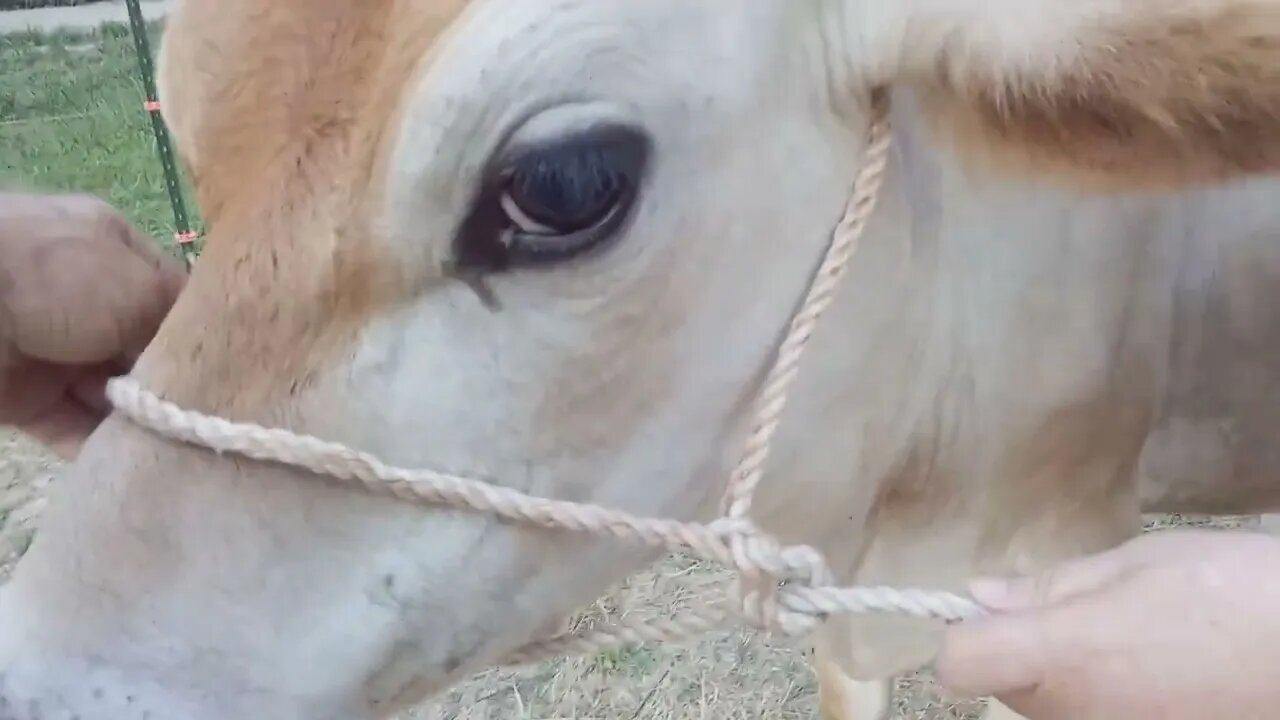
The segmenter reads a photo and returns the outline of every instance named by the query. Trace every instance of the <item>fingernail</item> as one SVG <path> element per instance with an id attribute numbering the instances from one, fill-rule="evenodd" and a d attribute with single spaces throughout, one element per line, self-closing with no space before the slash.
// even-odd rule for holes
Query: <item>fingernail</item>
<path id="1" fill-rule="evenodd" d="M 1006 611 L 1022 610 L 1038 606 L 1043 600 L 1036 577 L 1025 576 L 1013 578 L 977 578 L 970 584 L 970 591 L 975 600 L 991 609 Z"/>
<path id="2" fill-rule="evenodd" d="M 992 609 L 1001 609 L 1018 604 L 1012 581 L 1008 579 L 991 577 L 973 579 L 969 585 L 969 592 L 977 602 Z"/>

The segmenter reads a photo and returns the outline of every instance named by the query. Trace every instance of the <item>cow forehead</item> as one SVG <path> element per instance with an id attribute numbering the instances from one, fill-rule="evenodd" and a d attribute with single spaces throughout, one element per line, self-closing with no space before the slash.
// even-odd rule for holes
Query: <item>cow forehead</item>
<path id="1" fill-rule="evenodd" d="M 179 400 L 223 411 L 251 410 L 272 403 L 301 384 L 344 347 L 383 299 L 396 292 L 395 274 L 380 265 L 367 229 L 380 192 L 375 169 L 393 130 L 402 96 L 434 44 L 468 5 L 468 0 L 188 0 L 171 19 L 165 35 L 160 82 L 166 118 L 193 178 L 201 209 L 211 232 L 186 290 L 140 366 L 157 389 Z"/>
<path id="2" fill-rule="evenodd" d="M 192 167 L 205 211 L 215 216 L 266 164 L 277 164 L 289 155 L 302 155 L 301 160 L 315 162 L 325 153 L 308 151 L 327 144 L 352 141 L 361 124 L 386 123 L 415 68 L 470 0 L 272 0 L 188 0 L 167 29 L 162 64 L 162 90 L 166 96 L 165 114 L 178 139 L 179 148 Z M 349 147 L 348 157 L 360 159 L 363 148 Z"/>

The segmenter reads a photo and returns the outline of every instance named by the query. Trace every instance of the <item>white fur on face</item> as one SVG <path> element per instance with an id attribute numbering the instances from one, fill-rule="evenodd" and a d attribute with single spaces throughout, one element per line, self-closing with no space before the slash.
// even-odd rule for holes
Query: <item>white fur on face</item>
<path id="1" fill-rule="evenodd" d="M 312 383 L 291 411 L 302 430 L 370 450 L 392 463 L 464 473 L 536 494 L 606 504 L 639 513 L 689 518 L 718 490 L 752 391 L 843 207 L 857 165 L 862 127 L 831 112 L 828 55 L 814 19 L 788 3 L 724 1 L 636 3 L 611 0 L 475 1 L 429 54 L 406 92 L 391 151 L 379 242 L 417 289 L 415 297 L 366 326 L 348 360 Z M 100 581 L 122 596 L 51 632 L 57 639 L 10 636 L 12 648 L 40 646 L 10 678 L 14 697 L 37 697 L 56 681 L 54 670 L 80 655 L 108 656 L 179 695 L 220 696 L 219 707 L 192 707 L 192 715 L 354 716 L 419 696 L 502 657 L 636 567 L 646 554 L 599 539 L 516 528 L 482 516 L 420 509 L 327 487 L 321 479 L 194 454 L 112 421 L 100 431 L 67 484 L 97 487 L 95 522 L 140 522 L 149 536 L 112 574 L 68 569 L 96 551 L 66 538 L 93 536 L 93 521 L 38 546 L 16 581 L 11 613 L 41 618 L 40 598 L 70 581 L 78 594 Z M 484 164 L 507 143 L 552 137 L 605 117 L 643 130 L 653 145 L 645 182 L 630 220 L 605 251 L 558 265 L 516 270 L 484 278 L 498 305 L 486 308 L 472 289 L 443 273 Z M 130 583 L 155 589 L 146 603 L 147 630 L 114 621 L 137 612 Z M 61 517 L 85 515 L 87 506 L 66 500 Z M 150 696 L 158 712 L 178 703 Z M 37 570 L 58 565 L 71 580 Z"/>
<path id="2" fill-rule="evenodd" d="M 405 464 L 425 464 L 488 479 L 538 495 L 589 501 L 654 515 L 689 517 L 718 491 L 751 392 L 840 214 L 857 161 L 861 133 L 822 115 L 822 59 L 785 46 L 801 22 L 776 4 L 676 3 L 643 4 L 579 2 L 509 4 L 485 2 L 463 16 L 429 59 L 407 99 L 392 158 L 385 223 L 391 249 L 412 276 L 427 278 L 415 303 L 369 329 L 351 367 L 350 390 L 358 442 Z M 551 138 L 603 119 L 641 127 L 654 143 L 648 176 L 630 223 L 606 251 L 559 265 L 497 274 L 484 278 L 499 307 L 488 309 L 470 288 L 440 276 L 484 163 L 506 143 Z M 431 542 L 405 551 L 408 571 L 420 577 L 420 603 L 448 615 L 421 615 L 427 667 L 463 653 L 467 664 L 492 661 L 540 627 L 590 599 L 636 564 L 636 552 L 594 538 L 516 531 L 473 518 L 449 522 L 424 516 Z"/>

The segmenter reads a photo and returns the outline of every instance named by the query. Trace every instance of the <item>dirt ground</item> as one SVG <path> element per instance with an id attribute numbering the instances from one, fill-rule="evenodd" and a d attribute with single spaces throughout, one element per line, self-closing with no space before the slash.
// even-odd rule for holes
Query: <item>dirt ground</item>
<path id="1" fill-rule="evenodd" d="M 816 688 L 806 648 L 747 633 L 729 633 L 709 637 L 698 643 L 681 646 L 653 646 L 636 650 L 557 661 L 522 671 L 495 671 L 482 674 L 407 716 L 403 720 L 488 720 L 492 718 L 531 720 L 618 718 L 625 720 L 798 720 L 816 717 Z M 0 431 L 0 584 L 32 539 L 44 501 L 44 492 L 58 463 L 36 446 L 11 432 Z M 635 613 L 666 612 L 712 588 L 722 578 L 715 569 L 674 558 L 650 572 L 636 577 L 586 614 L 587 622 Z M 902 680 L 897 695 L 898 717 L 907 720 L 957 720 L 977 717 L 978 704 L 946 702 L 926 674 Z M 1256 525 L 1254 518 L 1157 518 L 1149 526 L 1204 524 L 1239 527 Z"/>

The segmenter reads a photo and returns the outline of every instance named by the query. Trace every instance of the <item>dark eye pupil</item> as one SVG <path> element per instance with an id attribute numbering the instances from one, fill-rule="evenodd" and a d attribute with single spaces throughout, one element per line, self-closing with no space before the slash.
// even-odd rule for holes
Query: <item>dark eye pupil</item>
<path id="1" fill-rule="evenodd" d="M 525 157 L 513 170 L 508 191 L 512 199 L 529 218 L 560 233 L 566 233 L 588 228 L 601 221 L 614 207 L 625 190 L 627 178 L 618 168 L 627 166 L 612 156 L 612 147 L 595 144 L 571 143 Z"/>
<path id="2" fill-rule="evenodd" d="M 477 271 L 502 272 L 513 268 L 545 266 L 579 257 L 618 238 L 630 217 L 645 177 L 652 144 L 643 130 L 629 125 L 601 123 L 537 143 L 513 147 L 492 160 L 469 213 L 465 216 L 454 242 L 453 268 L 458 272 Z"/>

